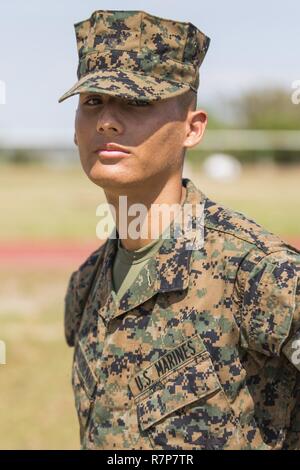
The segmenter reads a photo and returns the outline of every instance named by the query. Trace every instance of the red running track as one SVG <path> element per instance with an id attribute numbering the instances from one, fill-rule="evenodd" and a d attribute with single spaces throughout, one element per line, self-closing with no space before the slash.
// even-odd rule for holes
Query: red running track
<path id="1" fill-rule="evenodd" d="M 104 243 L 100 240 L 95 240 L 95 242 L 84 243 L 76 242 L 39 242 L 30 241 L 26 242 L 0 242 L 0 267 L 4 265 L 7 266 L 9 265 L 29 268 L 34 266 L 55 267 L 69 266 L 73 265 L 75 269 L 96 249 Z"/>
<path id="2" fill-rule="evenodd" d="M 92 242 L 57 242 L 29 242 L 0 242 L 0 266 L 27 267 L 29 268 L 37 266 L 46 267 L 55 267 L 72 266 L 76 268 L 95 250 L 103 244 L 103 240 L 96 240 Z M 296 248 L 300 249 L 300 238 L 284 238 L 284 240 Z"/>

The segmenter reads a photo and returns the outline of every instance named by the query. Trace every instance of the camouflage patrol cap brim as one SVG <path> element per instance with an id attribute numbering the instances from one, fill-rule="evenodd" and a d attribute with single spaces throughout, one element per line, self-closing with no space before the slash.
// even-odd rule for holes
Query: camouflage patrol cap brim
<path id="1" fill-rule="evenodd" d="M 149 101 L 157 101 L 163 99 L 170 98 L 182 94 L 190 89 L 188 85 L 174 83 L 150 76 L 143 77 L 130 72 L 111 70 L 101 71 L 101 73 L 97 72 L 84 77 L 80 80 L 66 93 L 59 99 L 59 103 L 70 97 L 82 93 L 102 93 L 128 100 Z"/>
<path id="2" fill-rule="evenodd" d="M 110 11 L 100 10 L 94 12 L 90 18 L 75 24 L 75 29 L 79 61 L 77 72 L 78 82 L 58 100 L 60 102 L 73 95 L 86 92 L 109 94 L 116 97 L 145 101 L 155 101 L 179 95 L 189 90 L 197 91 L 199 84 L 199 68 L 203 61 L 209 46 L 210 39 L 192 24 L 165 19 L 140 11 Z"/>

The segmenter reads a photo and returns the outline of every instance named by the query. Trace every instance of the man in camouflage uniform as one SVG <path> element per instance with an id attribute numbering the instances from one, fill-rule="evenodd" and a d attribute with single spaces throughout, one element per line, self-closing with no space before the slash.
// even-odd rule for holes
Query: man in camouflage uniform
<path id="1" fill-rule="evenodd" d="M 144 263 L 135 278 L 118 298 L 115 289 L 113 266 L 120 249 L 137 255 L 141 246 L 136 241 L 108 238 L 71 276 L 65 299 L 65 333 L 68 346 L 75 346 L 72 379 L 80 425 L 81 448 L 89 449 L 300 449 L 300 314 L 299 251 L 243 215 L 210 200 L 190 179 L 182 178 L 183 150 L 200 143 L 206 123 L 206 114 L 188 105 L 183 117 L 179 114 L 178 103 L 184 107 L 183 98 L 196 93 L 199 83 L 199 69 L 209 45 L 209 39 L 193 25 L 155 17 L 144 12 L 97 11 L 88 19 L 75 25 L 79 56 L 78 83 L 61 100 L 78 93 L 80 101 L 77 112 L 75 141 L 79 148 L 82 165 L 89 178 L 104 189 L 107 199 L 114 202 L 119 194 L 127 194 L 132 202 L 139 202 L 152 195 L 148 188 L 153 187 L 153 201 L 179 202 L 204 207 L 204 228 L 202 244 L 196 244 L 200 234 L 196 214 L 192 212 L 192 229 L 164 240 Z M 114 159 L 110 165 L 94 149 L 110 142 L 113 135 L 113 142 L 134 153 L 134 158 Z M 170 226 L 175 230 L 177 222 L 175 217 Z M 159 200 L 158 189 L 165 195 Z"/>

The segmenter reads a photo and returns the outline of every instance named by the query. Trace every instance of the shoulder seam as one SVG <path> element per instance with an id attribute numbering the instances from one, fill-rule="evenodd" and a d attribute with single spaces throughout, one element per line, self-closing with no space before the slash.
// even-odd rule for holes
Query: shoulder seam
<path id="1" fill-rule="evenodd" d="M 268 247 L 268 249 L 264 249 L 261 247 L 256 243 L 250 239 L 248 239 L 239 235 L 235 233 L 230 230 L 223 230 L 209 224 L 205 224 L 205 227 L 212 230 L 230 235 L 241 240 L 242 240 L 255 247 L 260 251 L 266 254 L 270 254 L 277 251 L 284 251 L 285 249 L 286 248 L 282 248 L 274 247 L 273 251 L 271 247 Z"/>

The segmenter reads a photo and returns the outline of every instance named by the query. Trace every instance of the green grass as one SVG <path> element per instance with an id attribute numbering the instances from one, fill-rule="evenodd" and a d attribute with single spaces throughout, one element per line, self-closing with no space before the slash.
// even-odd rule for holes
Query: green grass
<path id="1" fill-rule="evenodd" d="M 1 226 L 0 240 L 62 240 L 86 241 L 95 239 L 97 219 L 95 212 L 98 205 L 105 201 L 103 190 L 92 183 L 86 176 L 79 165 L 75 167 L 18 166 L 1 166 L 0 177 L 0 200 Z M 195 168 L 192 174 L 192 180 L 212 199 L 253 218 L 270 230 L 284 236 L 299 236 L 300 230 L 299 214 L 300 210 L 300 166 L 289 168 L 261 166 L 246 168 L 239 181 L 232 183 L 221 183 L 212 181 Z"/>
<path id="2" fill-rule="evenodd" d="M 95 213 L 97 206 L 104 201 L 104 194 L 102 189 L 91 183 L 80 168 L 57 168 L 42 166 L 1 166 L 0 179 L 0 208 L 2 220 L 1 238 L 12 240 L 35 240 L 39 239 L 74 240 L 80 241 L 94 239 L 97 220 Z"/>
<path id="3" fill-rule="evenodd" d="M 69 271 L 33 270 L 28 269 L 18 272 L 1 268 L 0 274 L 0 339 L 6 342 L 6 365 L 0 365 L 1 384 L 0 391 L 1 425 L 0 430 L 0 449 L 79 449 L 79 432 L 71 384 L 71 367 L 73 350 L 66 345 L 63 335 L 63 298 Z"/>

